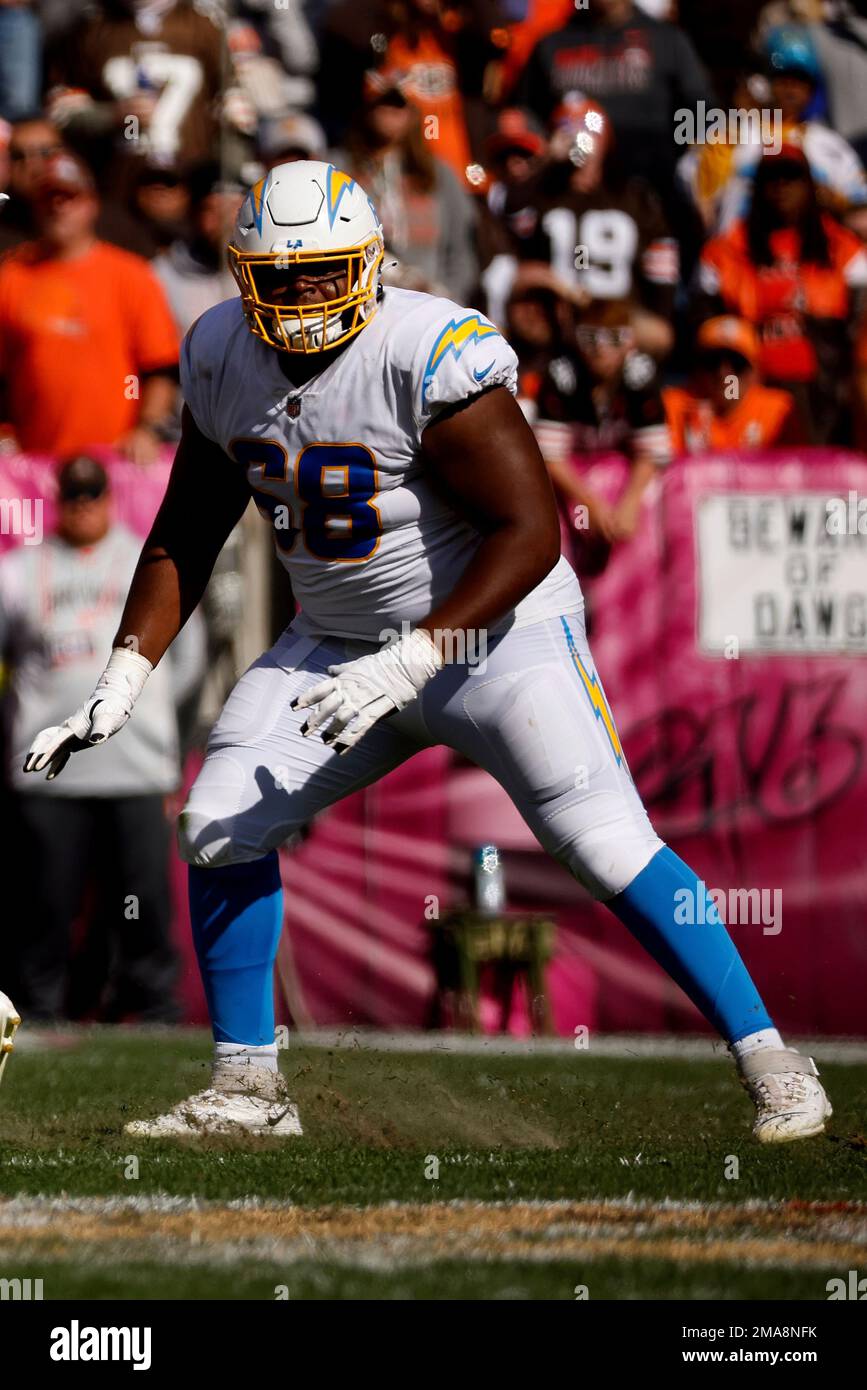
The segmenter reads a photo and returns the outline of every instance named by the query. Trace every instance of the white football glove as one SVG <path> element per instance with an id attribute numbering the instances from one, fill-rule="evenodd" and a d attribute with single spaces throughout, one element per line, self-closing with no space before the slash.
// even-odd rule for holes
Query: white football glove
<path id="1" fill-rule="evenodd" d="M 306 737 L 327 726 L 322 735 L 324 742 L 334 745 L 340 754 L 344 754 L 360 740 L 378 720 L 407 706 L 442 666 L 442 658 L 425 630 L 416 630 L 376 652 L 346 663 L 329 666 L 329 677 L 292 702 L 292 708 L 312 710 L 300 732 Z"/>
<path id="2" fill-rule="evenodd" d="M 60 725 L 47 728 L 36 735 L 26 756 L 23 772 L 40 772 L 48 767 L 47 780 L 52 780 L 59 775 L 72 753 L 103 742 L 121 729 L 127 721 L 153 667 L 146 658 L 126 648 L 114 648 L 109 661 L 92 694 L 79 709 Z"/>

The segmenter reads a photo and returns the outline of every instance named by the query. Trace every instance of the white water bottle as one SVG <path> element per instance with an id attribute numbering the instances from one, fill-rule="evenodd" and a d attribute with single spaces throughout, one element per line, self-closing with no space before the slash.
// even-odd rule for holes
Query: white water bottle
<path id="1" fill-rule="evenodd" d="M 503 912 L 506 906 L 506 895 L 504 874 L 499 851 L 496 845 L 489 844 L 476 848 L 473 853 L 474 904 L 477 911 L 485 915 L 496 916 Z"/>

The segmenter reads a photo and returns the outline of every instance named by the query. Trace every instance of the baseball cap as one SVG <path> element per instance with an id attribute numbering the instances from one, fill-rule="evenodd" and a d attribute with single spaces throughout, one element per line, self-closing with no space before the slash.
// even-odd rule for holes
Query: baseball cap
<path id="1" fill-rule="evenodd" d="M 781 143 L 777 150 L 771 146 L 766 146 L 763 151 L 763 161 L 783 161 L 797 165 L 809 171 L 809 162 L 802 143 L 798 140 L 796 131 L 791 131 Z"/>
<path id="2" fill-rule="evenodd" d="M 821 67 L 809 32 L 799 25 L 781 25 L 771 30 L 766 41 L 765 49 L 770 75 L 798 75 L 815 85 L 821 80 Z"/>
<path id="3" fill-rule="evenodd" d="M 163 163 L 145 159 L 141 164 L 138 170 L 135 182 L 137 188 L 143 188 L 151 186 L 165 186 L 173 188 L 184 182 L 184 173 L 178 165 L 173 163 Z"/>
<path id="4" fill-rule="evenodd" d="M 291 150 L 298 150 L 311 158 L 316 158 L 325 150 L 327 143 L 325 134 L 320 124 L 312 117 L 303 113 L 292 113 L 282 118 L 265 120 L 260 127 L 257 141 L 260 155 L 269 159 Z"/>
<path id="5" fill-rule="evenodd" d="M 207 160 L 195 165 L 188 170 L 185 181 L 189 190 L 191 204 L 197 205 L 212 194 L 242 194 L 247 190 L 233 174 L 231 170 L 224 170 L 218 161 Z"/>
<path id="6" fill-rule="evenodd" d="M 698 330 L 697 345 L 700 350 L 708 351 L 729 350 L 735 352 L 753 366 L 757 360 L 759 353 L 759 345 L 757 336 L 751 324 L 745 320 L 731 315 L 721 315 L 706 320 Z"/>
<path id="7" fill-rule="evenodd" d="M 58 494 L 60 501 L 71 501 L 83 497 L 95 499 L 103 495 L 108 487 L 108 477 L 105 469 L 98 461 L 87 455 L 76 455 L 62 464 L 58 474 Z"/>
<path id="8" fill-rule="evenodd" d="M 36 185 L 35 192 L 36 196 L 43 196 L 55 192 L 94 192 L 95 182 L 90 170 L 83 160 L 69 151 L 62 151 L 50 157 L 46 162 L 45 167 Z"/>
<path id="9" fill-rule="evenodd" d="M 519 149 L 530 155 L 540 154 L 545 147 L 546 141 L 542 128 L 534 118 L 520 108 L 505 108 L 498 113 L 496 127 L 485 143 L 486 153 L 489 158 L 495 158 L 512 149 Z"/>

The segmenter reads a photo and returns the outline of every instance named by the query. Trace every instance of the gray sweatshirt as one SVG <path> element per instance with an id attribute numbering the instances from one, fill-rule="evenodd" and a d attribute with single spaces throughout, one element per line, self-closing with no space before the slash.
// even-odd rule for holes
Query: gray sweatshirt
<path id="1" fill-rule="evenodd" d="M 5 709 L 12 786 L 30 793 L 76 797 L 163 794 L 177 787 L 180 776 L 175 706 L 198 681 L 205 663 L 203 623 L 195 614 L 146 683 L 128 725 L 105 744 L 73 755 L 58 778 L 48 784 L 44 774 L 22 774 L 23 758 L 35 734 L 45 727 L 60 724 L 82 704 L 105 668 L 142 541 L 125 526 L 116 523 L 102 541 L 92 547 L 74 548 L 55 535 L 35 546 L 23 545 L 0 558 L 0 646 L 8 674 Z"/>

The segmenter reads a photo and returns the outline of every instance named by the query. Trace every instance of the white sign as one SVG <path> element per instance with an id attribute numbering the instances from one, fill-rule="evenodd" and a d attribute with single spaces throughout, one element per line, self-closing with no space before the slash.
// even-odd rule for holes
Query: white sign
<path id="1" fill-rule="evenodd" d="M 790 494 L 717 494 L 702 498 L 697 509 L 699 646 L 710 653 L 754 652 L 804 653 L 867 652 L 867 536 L 854 527 L 843 533 L 828 522 L 831 491 Z"/>

